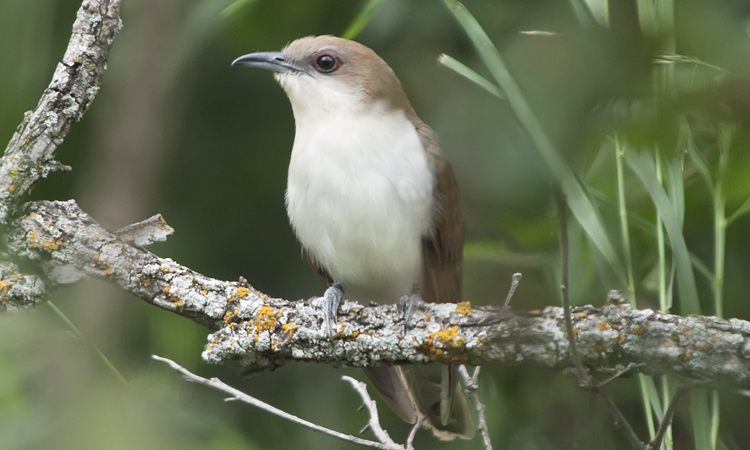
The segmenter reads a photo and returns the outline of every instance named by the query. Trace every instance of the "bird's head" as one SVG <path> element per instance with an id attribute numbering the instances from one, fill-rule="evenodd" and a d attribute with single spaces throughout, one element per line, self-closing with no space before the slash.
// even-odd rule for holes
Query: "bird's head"
<path id="1" fill-rule="evenodd" d="M 320 114 L 330 111 L 355 113 L 372 107 L 379 102 L 387 109 L 401 109 L 408 113 L 412 111 L 401 84 L 391 68 L 371 49 L 354 41 L 328 35 L 303 37 L 290 43 L 280 52 L 262 52 L 247 54 L 236 59 L 232 64 L 263 68 L 274 71 L 275 77 L 290 98 L 296 116 L 311 114 Z"/>

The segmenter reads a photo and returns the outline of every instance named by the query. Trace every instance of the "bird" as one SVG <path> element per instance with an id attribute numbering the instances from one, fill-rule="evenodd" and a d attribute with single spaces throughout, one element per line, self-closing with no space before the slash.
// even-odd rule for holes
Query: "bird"
<path id="1" fill-rule="evenodd" d="M 309 264 L 329 283 L 323 297 L 324 327 L 332 340 L 339 302 L 345 297 L 352 301 L 402 304 L 407 324 L 417 294 L 427 302 L 461 302 L 464 229 L 458 185 L 450 164 L 443 155 L 435 133 L 417 115 L 392 68 L 370 48 L 355 41 L 329 35 L 303 37 L 288 44 L 281 52 L 256 52 L 237 57 L 232 64 L 271 70 L 291 102 L 295 123 L 295 135 L 288 171 L 286 202 L 287 214 Z M 456 365 L 365 366 L 364 371 L 378 392 L 399 417 L 409 423 L 420 422 L 442 440 L 474 437 L 474 428 L 468 404 L 459 384 Z"/>

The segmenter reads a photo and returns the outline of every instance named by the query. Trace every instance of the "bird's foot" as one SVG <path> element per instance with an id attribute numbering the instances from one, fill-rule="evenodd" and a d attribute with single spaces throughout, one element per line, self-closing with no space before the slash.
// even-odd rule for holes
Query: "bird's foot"
<path id="1" fill-rule="evenodd" d="M 342 285 L 335 283 L 326 289 L 324 296 L 324 303 L 323 307 L 324 317 L 324 324 L 329 337 L 333 342 L 333 335 L 334 337 L 333 327 L 336 322 L 338 309 L 341 301 L 344 295 Z"/>
<path id="2" fill-rule="evenodd" d="M 411 318 L 413 314 L 414 308 L 417 303 L 418 296 L 413 295 L 405 295 L 400 298 L 399 304 L 404 313 L 404 335 L 408 332 L 410 328 L 409 323 Z"/>

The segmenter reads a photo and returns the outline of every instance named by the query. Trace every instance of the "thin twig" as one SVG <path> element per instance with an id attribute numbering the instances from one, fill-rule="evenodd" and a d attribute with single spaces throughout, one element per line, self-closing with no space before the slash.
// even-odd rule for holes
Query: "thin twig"
<path id="1" fill-rule="evenodd" d="M 589 390 L 590 390 L 602 399 L 607 407 L 615 418 L 615 422 L 623 431 L 632 447 L 637 450 L 649 450 L 647 446 L 640 441 L 630 424 L 616 405 L 602 390 L 592 386 Z"/>
<path id="2" fill-rule="evenodd" d="M 620 370 L 596 384 L 596 388 L 600 389 L 601 388 L 608 384 L 615 379 L 618 378 L 632 369 L 642 366 L 643 364 L 630 363 L 624 368 Z"/>
<path id="3" fill-rule="evenodd" d="M 422 416 L 417 420 L 409 434 L 406 445 L 406 450 L 414 450 L 413 441 L 415 437 L 417 432 L 421 427 L 426 419 L 427 416 Z"/>
<path id="4" fill-rule="evenodd" d="M 575 366 L 578 380 L 579 386 L 584 386 L 588 385 L 590 381 L 589 377 L 585 371 L 577 348 L 576 339 L 576 334 L 573 327 L 571 316 L 571 309 L 568 291 L 569 279 L 568 241 L 567 220 L 567 203 L 564 194 L 559 189 L 555 189 L 555 197 L 557 205 L 559 222 L 560 242 L 561 268 L 561 288 L 565 322 L 570 348 L 571 356 Z"/>
<path id="5" fill-rule="evenodd" d="M 464 365 L 459 365 L 459 371 L 464 381 L 466 394 L 472 401 L 476 410 L 478 418 L 478 424 L 477 428 L 481 434 L 485 450 L 492 450 L 492 446 L 484 412 L 486 407 L 480 401 L 478 393 L 478 377 L 481 366 L 475 368 L 473 376 L 469 376 L 468 371 Z"/>
<path id="6" fill-rule="evenodd" d="M 512 282 L 508 294 L 504 303 L 504 307 L 508 307 L 509 304 L 519 284 L 522 277 L 522 273 L 514 273 L 512 277 Z"/>
<path id="7" fill-rule="evenodd" d="M 677 388 L 671 400 L 668 408 L 663 417 L 663 419 L 658 429 L 652 442 L 648 446 L 648 450 L 656 450 L 660 448 L 663 440 L 671 422 L 675 412 L 677 402 L 689 391 L 689 387 L 685 386 L 682 386 Z"/>
<path id="8" fill-rule="evenodd" d="M 385 444 L 391 448 L 399 448 L 403 449 L 403 447 L 395 443 L 384 429 L 380 425 L 376 402 L 372 400 L 368 393 L 366 384 L 348 376 L 342 376 L 342 379 L 352 384 L 352 385 L 362 398 L 365 406 L 368 410 L 370 418 L 368 422 L 369 428 L 371 428 L 376 437 L 381 443 Z"/>
<path id="9" fill-rule="evenodd" d="M 171 360 L 154 355 L 151 355 L 153 359 L 164 362 L 180 373 L 187 381 L 203 384 L 228 394 L 232 396 L 232 400 L 236 399 L 254 406 L 290 421 L 307 427 L 319 432 L 361 445 L 384 450 L 404 450 L 404 447 L 394 443 L 389 444 L 371 441 L 342 433 L 323 427 L 290 414 L 261 401 L 225 384 L 216 378 L 207 379 L 196 375 Z"/>

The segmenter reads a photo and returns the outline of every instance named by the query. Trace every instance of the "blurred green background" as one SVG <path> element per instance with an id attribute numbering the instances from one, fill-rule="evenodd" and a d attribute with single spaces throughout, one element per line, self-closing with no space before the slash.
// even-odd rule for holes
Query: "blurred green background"
<path id="1" fill-rule="evenodd" d="M 166 242 L 153 245 L 151 250 L 210 276 L 233 281 L 244 275 L 255 288 L 274 296 L 295 299 L 320 294 L 324 286 L 303 259 L 283 209 L 286 170 L 295 131 L 288 100 L 268 73 L 229 67 L 234 57 L 254 51 L 277 50 L 293 39 L 310 34 L 342 34 L 368 2 L 347 0 L 122 0 L 123 30 L 116 39 L 99 95 L 82 122 L 74 126 L 57 157 L 75 170 L 40 182 L 32 195 L 37 199 L 76 199 L 84 210 L 112 231 L 160 212 L 177 232 Z M 225 403 L 218 392 L 184 382 L 175 372 L 149 358 L 152 353 L 167 357 L 204 376 L 215 376 L 285 411 L 353 435 L 367 422 L 358 397 L 340 377 L 345 374 L 364 379 L 358 370 L 336 370 L 324 365 L 294 364 L 247 379 L 238 375 L 239 366 L 208 367 L 199 356 L 209 330 L 126 295 L 96 279 L 54 292 L 51 299 L 86 336 L 77 340 L 49 307 L 0 316 L 0 449 L 358 449 L 237 402 Z M 750 106 L 750 5 L 746 0 L 682 1 L 675 6 L 675 29 L 666 33 L 645 29 L 638 13 L 648 1 L 611 2 L 606 27 L 585 12 L 585 1 L 466 0 L 466 4 L 499 49 L 556 148 L 591 189 L 612 240 L 619 245 L 615 156 L 607 142 L 616 128 L 633 146 L 654 146 L 679 159 L 684 137 L 680 123 L 688 123 L 697 149 L 710 171 L 715 171 L 723 148 L 716 130 L 729 123 L 733 131 L 723 180 L 728 216 L 750 196 L 750 157 L 747 130 Z M 461 184 L 467 232 L 464 298 L 476 304 L 501 304 L 514 271 L 525 274 L 512 304 L 517 311 L 559 304 L 557 224 L 548 169 L 508 105 L 436 62 L 443 52 L 491 78 L 465 34 L 443 3 L 437 0 L 385 0 L 356 39 L 374 49 L 394 68 L 420 117 L 436 130 Z M 538 367 L 484 367 L 481 392 L 495 449 L 625 449 L 629 446 L 600 401 L 579 390 L 574 380 Z M 0 139 L 8 141 L 25 111 L 34 108 L 66 46 L 80 0 L 1 0 L 0 13 Z M 653 204 L 638 179 L 626 170 L 625 184 L 631 221 L 632 268 L 639 308 L 658 308 Z M 571 297 L 574 304 L 603 304 L 608 290 L 626 288 L 574 223 L 571 230 Z M 726 230 L 724 316 L 750 318 L 747 293 L 750 289 L 750 218 L 741 214 Z M 690 251 L 708 267 L 714 267 L 713 198 L 688 158 L 684 166 L 685 238 Z M 750 400 L 728 387 L 721 390 L 720 448 L 738 449 L 750 447 Z M 608 389 L 644 440 L 647 432 L 637 380 L 626 377 Z M 687 402 L 677 410 L 673 448 L 694 448 Z M 480 441 L 440 443 L 424 432 L 415 441 L 416 448 L 480 449 Z M 381 405 L 381 420 L 396 440 L 403 442 L 410 428 Z M 697 274 L 702 311 L 713 314 L 711 281 Z M 674 68 L 670 93 L 657 92 L 659 66 Z M 98 347 L 128 382 L 127 387 L 98 359 Z M 635 104 L 656 106 L 657 114 L 635 112 Z M 663 53 L 671 45 L 687 60 Z"/>

